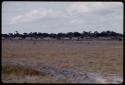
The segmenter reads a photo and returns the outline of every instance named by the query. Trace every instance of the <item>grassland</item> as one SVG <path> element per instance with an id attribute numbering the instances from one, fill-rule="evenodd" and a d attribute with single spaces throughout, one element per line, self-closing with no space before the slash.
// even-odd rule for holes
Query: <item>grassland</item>
<path id="1" fill-rule="evenodd" d="M 5 61 L 16 60 L 25 59 L 25 60 L 40 64 L 51 66 L 56 68 L 59 69 L 65 68 L 66 69 L 75 69 L 82 72 L 95 72 L 107 75 L 110 74 L 114 74 L 123 75 L 123 42 L 121 41 L 63 41 L 35 41 L 35 44 L 34 41 L 22 40 L 15 40 L 11 41 L 9 40 L 5 40 L 3 41 L 2 42 L 2 61 L 7 60 Z M 51 76 L 45 74 L 45 75 L 42 74 L 42 78 L 39 78 L 38 76 L 41 75 L 39 72 L 32 70 L 30 69 L 32 68 L 27 68 L 19 66 L 8 65 L 4 65 L 4 63 L 2 63 L 3 65 L 2 64 L 3 77 L 2 75 L 3 81 L 7 81 L 7 80 L 11 81 L 12 79 L 21 75 L 28 75 L 32 76 L 33 75 L 37 76 L 37 77 L 37 79 L 41 79 L 41 81 L 46 82 L 67 82 L 67 80 L 66 79 L 58 80 L 51 78 Z M 23 69 L 24 70 L 19 70 L 19 69 Z"/>

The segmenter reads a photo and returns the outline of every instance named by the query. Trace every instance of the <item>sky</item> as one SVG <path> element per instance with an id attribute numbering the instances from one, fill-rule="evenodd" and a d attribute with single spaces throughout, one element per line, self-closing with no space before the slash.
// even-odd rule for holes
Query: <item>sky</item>
<path id="1" fill-rule="evenodd" d="M 44 2 L 39 2 L 31 1 L 27 2 L 19 1 L 4 1 L 2 4 L 2 33 L 13 33 L 16 31 L 18 31 L 20 33 L 28 32 L 26 33 L 33 32 L 40 32 L 55 33 L 64 32 L 62 33 L 71 32 L 79 32 L 81 33 L 83 31 L 92 31 L 92 32 L 96 31 L 100 32 L 102 31 L 109 30 L 114 31 L 119 33 L 123 33 L 123 3 L 121 2 Z"/>

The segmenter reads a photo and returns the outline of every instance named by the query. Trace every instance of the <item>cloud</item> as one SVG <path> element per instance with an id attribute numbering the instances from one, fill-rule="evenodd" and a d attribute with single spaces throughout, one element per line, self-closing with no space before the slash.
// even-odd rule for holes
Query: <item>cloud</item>
<path id="1" fill-rule="evenodd" d="M 12 25 L 13 24 L 25 22 L 30 22 L 36 19 L 41 18 L 45 16 L 46 16 L 46 12 L 40 12 L 37 10 L 33 10 L 33 11 L 20 15 L 18 15 L 14 17 L 12 17 L 10 21 Z"/>
<path id="2" fill-rule="evenodd" d="M 101 14 L 106 13 L 110 11 L 109 9 L 113 8 L 111 7 L 116 7 L 121 5 L 121 3 L 111 2 L 73 2 L 69 4 L 64 11 L 55 10 L 48 8 L 50 9 L 36 9 L 29 11 L 26 13 L 19 15 L 13 17 L 9 20 L 10 24 L 17 24 L 22 23 L 33 22 L 37 20 L 43 19 L 47 19 L 52 18 L 50 19 L 58 18 L 62 17 L 60 18 L 70 17 L 74 17 L 75 14 L 76 16 L 76 17 L 80 15 L 87 15 L 85 14 L 89 15 L 90 14 L 90 16 L 94 16 L 90 13 L 95 13 Z M 108 9 L 109 11 L 107 11 Z M 104 11 L 101 11 L 102 10 Z"/>
<path id="3" fill-rule="evenodd" d="M 72 19 L 74 20 L 70 20 L 69 24 L 83 24 L 83 21 L 76 19 Z"/>
<path id="4" fill-rule="evenodd" d="M 60 11 L 54 11 L 50 9 L 43 9 L 41 10 L 33 10 L 29 12 L 25 13 L 24 14 L 15 16 L 10 19 L 10 24 L 15 24 L 24 23 L 31 22 L 41 19 L 49 18 L 53 18 L 66 17 L 66 15 Z"/>
<path id="5" fill-rule="evenodd" d="M 2 25 L 3 31 L 12 32 L 10 31 L 17 30 L 27 32 L 31 31 L 52 32 L 59 32 L 78 31 L 80 32 L 84 30 L 90 31 L 91 30 L 96 30 L 100 31 L 109 29 L 116 31 L 123 32 L 123 26 L 122 28 L 123 22 L 123 4 L 120 2 L 74 2 L 66 3 L 68 2 L 63 3 L 63 4 L 59 2 L 55 4 L 53 2 L 53 5 L 49 3 L 32 3 L 32 4 L 28 2 L 27 4 L 22 4 L 21 2 L 16 5 L 15 7 L 15 3 L 12 3 L 12 5 L 6 5 L 6 7 L 2 7 L 2 16 Z"/>
<path id="6" fill-rule="evenodd" d="M 67 7 L 66 11 L 67 9 L 67 11 L 70 15 L 77 14 L 84 14 L 91 13 L 97 11 L 106 10 L 110 9 L 114 7 L 122 6 L 124 5 L 120 2 L 73 2 Z"/>

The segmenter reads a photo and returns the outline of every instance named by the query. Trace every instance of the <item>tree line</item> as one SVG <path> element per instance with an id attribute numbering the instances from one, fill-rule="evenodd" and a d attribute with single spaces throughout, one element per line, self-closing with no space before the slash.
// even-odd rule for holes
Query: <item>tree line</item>
<path id="1" fill-rule="evenodd" d="M 111 31 L 107 30 L 109 31 L 104 31 L 100 32 L 96 31 L 92 32 L 91 31 L 87 32 L 88 31 L 84 31 L 81 33 L 77 32 L 73 32 L 61 33 L 63 32 L 57 33 L 48 33 L 34 32 L 20 34 L 17 30 L 15 33 L 2 34 L 2 38 L 6 39 L 10 39 L 11 40 L 15 38 L 17 38 L 21 40 L 28 38 L 30 38 L 32 41 L 32 39 L 36 39 L 37 41 L 38 37 L 40 39 L 48 38 L 60 40 L 66 38 L 70 39 L 77 38 L 78 40 L 83 39 L 98 39 L 103 37 L 104 38 L 117 39 L 121 40 L 123 38 L 123 34 L 114 32 L 115 31 Z"/>

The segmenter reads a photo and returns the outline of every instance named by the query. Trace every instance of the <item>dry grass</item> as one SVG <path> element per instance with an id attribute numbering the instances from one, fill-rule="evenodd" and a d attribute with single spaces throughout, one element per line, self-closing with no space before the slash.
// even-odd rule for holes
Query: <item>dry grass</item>
<path id="1" fill-rule="evenodd" d="M 8 41 L 4 40 L 6 41 L 2 41 L 2 58 L 3 60 L 10 59 L 19 59 L 23 58 L 33 62 L 40 63 L 58 68 L 71 68 L 85 72 L 88 71 L 94 72 L 98 72 L 104 74 L 117 74 L 122 75 L 123 73 L 123 42 L 121 41 L 90 41 L 76 42 L 68 41 L 63 43 L 58 41 L 37 41 L 36 44 L 33 44 L 33 41 Z"/>
<path id="2" fill-rule="evenodd" d="M 31 68 L 26 67 L 19 65 L 9 65 L 11 64 L 2 66 L 2 74 L 6 74 L 9 75 L 13 74 L 14 75 L 19 76 L 32 75 L 30 76 L 35 75 L 39 75 L 44 76 L 47 74 L 43 73 L 42 73 Z"/>
<path id="3" fill-rule="evenodd" d="M 65 78 L 57 79 L 55 79 L 55 78 L 51 76 L 46 74 L 47 73 L 42 73 L 33 69 L 26 67 L 18 65 L 5 65 L 3 66 L 2 67 L 2 80 L 5 84 L 5 82 L 8 83 L 6 82 L 12 83 L 16 83 L 14 82 L 21 83 L 66 83 L 70 81 Z"/>

